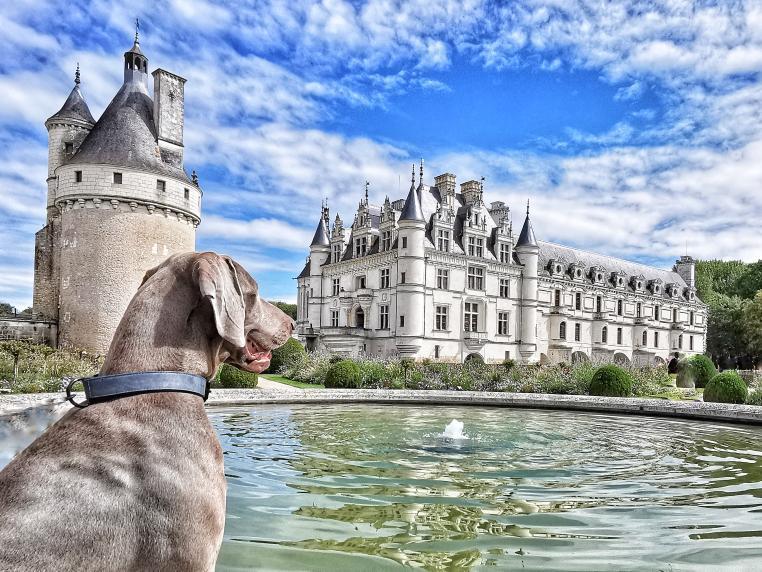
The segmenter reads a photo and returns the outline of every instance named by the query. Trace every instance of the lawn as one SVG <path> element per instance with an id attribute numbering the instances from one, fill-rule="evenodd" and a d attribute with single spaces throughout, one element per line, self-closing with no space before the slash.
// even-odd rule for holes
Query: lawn
<path id="1" fill-rule="evenodd" d="M 302 389 L 325 389 L 324 385 L 316 384 L 304 383 L 296 381 L 290 379 L 280 375 L 270 374 L 265 374 L 261 376 L 266 379 L 294 387 Z"/>

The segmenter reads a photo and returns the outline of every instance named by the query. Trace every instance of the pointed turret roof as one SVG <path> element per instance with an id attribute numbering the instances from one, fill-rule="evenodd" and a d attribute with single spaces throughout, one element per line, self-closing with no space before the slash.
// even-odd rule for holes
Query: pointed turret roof
<path id="1" fill-rule="evenodd" d="M 95 121 L 80 91 L 80 77 L 79 64 L 77 68 L 75 75 L 75 86 L 71 91 L 61 109 L 46 121 L 57 120 L 71 120 L 82 121 L 93 125 Z"/>
<path id="2" fill-rule="evenodd" d="M 420 196 L 415 187 L 415 164 L 413 164 L 413 172 L 410 190 L 404 205 L 399 221 L 409 220 L 420 221 L 425 221 L 421 205 Z"/>
<path id="3" fill-rule="evenodd" d="M 311 243 L 309 247 L 322 246 L 330 246 L 330 241 L 326 223 L 325 218 L 325 209 L 321 215 L 320 220 L 317 227 Z"/>
<path id="4" fill-rule="evenodd" d="M 527 202 L 527 208 L 526 217 L 520 234 L 516 243 L 516 247 L 525 246 L 532 246 L 536 247 L 538 246 L 529 215 L 529 202 Z"/>

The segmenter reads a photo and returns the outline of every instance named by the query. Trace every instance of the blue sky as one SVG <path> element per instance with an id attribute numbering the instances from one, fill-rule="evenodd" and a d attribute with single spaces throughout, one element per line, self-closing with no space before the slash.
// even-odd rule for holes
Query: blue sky
<path id="1" fill-rule="evenodd" d="M 372 202 L 403 197 L 411 162 L 425 158 L 427 182 L 443 171 L 455 172 L 460 182 L 485 176 L 485 199 L 507 201 L 520 221 L 526 199 L 530 197 L 537 237 L 668 267 L 686 248 L 695 257 L 762 259 L 762 5 L 758 2 L 607 2 L 572 0 L 502 2 L 426 0 L 212 2 L 207 0 L 55 2 L 24 0 L 5 6 L 0 16 L 0 148 L 0 298 L 23 308 L 31 303 L 34 233 L 43 224 L 47 152 L 44 120 L 60 107 L 71 88 L 77 61 L 82 69 L 82 92 L 97 118 L 121 85 L 122 53 L 130 47 L 136 16 L 141 19 L 141 46 L 152 70 L 158 66 L 186 77 L 186 170 L 197 169 L 205 194 L 196 247 L 233 254 L 256 276 L 266 297 L 294 301 L 294 276 L 301 270 L 323 197 L 350 223 L 367 178 Z"/>

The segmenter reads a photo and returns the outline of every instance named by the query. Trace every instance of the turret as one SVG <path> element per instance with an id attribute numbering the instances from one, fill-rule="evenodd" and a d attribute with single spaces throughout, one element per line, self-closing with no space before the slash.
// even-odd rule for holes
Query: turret
<path id="1" fill-rule="evenodd" d="M 143 84 L 147 89 L 148 81 L 148 73 L 147 58 L 140 49 L 139 38 L 139 23 L 136 19 L 136 31 L 133 45 L 131 49 L 124 53 L 124 83 L 137 82 Z"/>
<path id="2" fill-rule="evenodd" d="M 695 288 L 695 261 L 691 256 L 685 255 L 687 256 L 682 256 L 675 262 L 674 271 L 677 272 L 691 289 Z"/>
<path id="3" fill-rule="evenodd" d="M 397 311 L 398 321 L 396 325 L 397 341 L 397 349 L 401 355 L 412 355 L 420 349 L 420 338 L 425 337 L 424 310 L 425 298 L 424 294 L 425 272 L 425 238 L 426 224 L 421 205 L 419 193 L 415 186 L 415 166 L 414 164 L 410 190 L 398 222 L 398 238 Z M 422 188 L 423 170 L 421 166 L 421 182 L 418 189 Z"/>
<path id="4" fill-rule="evenodd" d="M 522 229 L 515 246 L 515 251 L 523 267 L 521 289 L 522 298 L 521 303 L 521 337 L 519 350 L 524 360 L 528 362 L 536 359 L 537 345 L 537 334 L 536 330 L 537 320 L 538 276 L 538 269 L 539 247 L 536 241 L 529 214 L 529 202 L 527 202 L 526 217 Z"/>
<path id="5" fill-rule="evenodd" d="M 329 221 L 329 210 L 326 204 L 321 207 L 321 215 L 310 246 L 310 276 L 319 276 L 323 273 L 321 267 L 328 259 L 330 252 L 330 240 L 328 231 Z"/>

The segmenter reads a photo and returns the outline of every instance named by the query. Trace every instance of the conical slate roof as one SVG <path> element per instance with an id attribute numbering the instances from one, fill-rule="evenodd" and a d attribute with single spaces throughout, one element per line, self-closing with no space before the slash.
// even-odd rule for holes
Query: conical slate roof
<path id="1" fill-rule="evenodd" d="M 163 158 L 158 147 L 153 112 L 153 103 L 142 81 L 129 81 L 124 83 L 69 163 L 105 164 L 151 171 L 191 182 L 179 162 L 171 162 Z"/>
<path id="2" fill-rule="evenodd" d="M 521 231 L 516 243 L 516 247 L 523 246 L 538 246 L 528 212 L 527 213 L 524 224 Z"/>
<path id="3" fill-rule="evenodd" d="M 79 85 L 75 85 L 61 109 L 47 120 L 73 120 L 82 121 L 94 125 L 95 121 L 79 89 Z"/>
<path id="4" fill-rule="evenodd" d="M 406 220 L 425 221 L 421 205 L 420 195 L 412 184 L 399 220 L 401 221 Z"/>
<path id="5" fill-rule="evenodd" d="M 329 246 L 330 244 L 327 227 L 325 221 L 324 217 L 325 216 L 321 215 L 320 220 L 317 227 L 310 246 L 312 247 L 317 246 Z"/>

